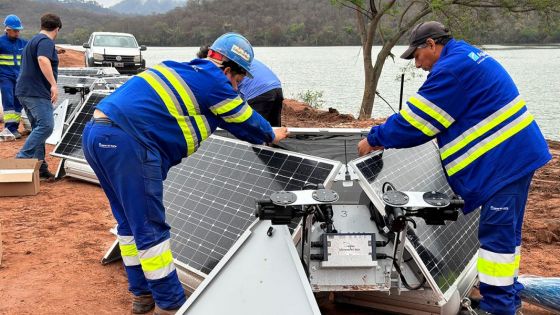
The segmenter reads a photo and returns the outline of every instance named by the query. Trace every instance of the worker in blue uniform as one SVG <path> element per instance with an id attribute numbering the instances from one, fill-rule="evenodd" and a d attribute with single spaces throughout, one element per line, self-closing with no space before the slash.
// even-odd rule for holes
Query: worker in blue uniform
<path id="1" fill-rule="evenodd" d="M 250 70 L 253 77 L 246 77 L 240 82 L 238 91 L 243 100 L 244 100 L 274 127 L 281 127 L 281 121 L 282 104 L 284 100 L 282 86 L 280 81 L 276 74 L 266 65 L 255 58 L 251 64 Z M 197 54 L 197 58 L 206 58 L 209 50 L 209 46 L 202 46 Z"/>
<path id="2" fill-rule="evenodd" d="M 6 17 L 4 21 L 5 30 L 5 34 L 0 37 L 0 89 L 2 97 L 2 103 L 4 110 L 4 117 L 5 127 L 18 139 L 22 137 L 18 130 L 19 125 L 21 118 L 22 106 L 15 95 L 15 88 L 18 75 L 19 75 L 23 49 L 28 42 L 20 37 L 20 31 L 24 29 L 21 20 L 15 15 L 11 14 Z"/>
<path id="3" fill-rule="evenodd" d="M 170 168 L 196 152 L 202 142 L 212 134 L 218 126 L 223 128 L 239 138 L 254 144 L 277 143 L 288 135 L 286 128 L 272 129 L 269 123 L 242 100 L 236 91 L 238 84 L 245 75 L 250 76 L 250 66 L 253 59 L 253 49 L 249 42 L 240 34 L 228 33 L 218 38 L 213 44 L 206 59 L 195 59 L 189 62 L 165 61 L 132 78 L 96 106 L 93 120 L 86 125 L 83 134 L 83 145 L 85 157 L 97 176 L 108 198 L 118 226 L 118 240 L 129 282 L 129 289 L 133 294 L 133 314 L 148 313 L 155 306 L 155 314 L 173 314 L 186 300 L 174 266 L 169 240 L 169 226 L 165 221 L 165 212 L 162 199 L 164 181 Z"/>
<path id="4" fill-rule="evenodd" d="M 521 233 L 525 206 L 533 173 L 551 159 L 545 139 L 509 74 L 494 58 L 479 49 L 464 42 L 454 40 L 447 29 L 440 23 L 431 21 L 419 24 L 412 30 L 409 47 L 400 58 L 415 59 L 416 67 L 430 72 L 425 82 L 399 113 L 393 115 L 382 125 L 373 127 L 367 137 L 358 144 L 359 155 L 385 148 L 404 148 L 416 146 L 436 138 L 442 162 L 450 185 L 465 201 L 464 214 L 469 213 L 480 207 L 479 241 L 480 245 L 477 266 L 482 298 L 476 312 L 482 314 L 514 314 L 521 304 L 518 292 L 524 288 L 517 280 L 520 258 Z"/>

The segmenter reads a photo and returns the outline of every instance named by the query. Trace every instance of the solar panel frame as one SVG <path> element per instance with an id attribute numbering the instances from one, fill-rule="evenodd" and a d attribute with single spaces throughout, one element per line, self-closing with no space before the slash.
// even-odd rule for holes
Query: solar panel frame
<path id="1" fill-rule="evenodd" d="M 456 222 L 449 222 L 443 226 L 427 226 L 422 219 L 416 217 L 417 229 L 408 228 L 415 234 L 408 234 L 405 247 L 423 272 L 433 290 L 443 299 L 449 299 L 456 283 L 465 276 L 474 263 L 478 249 L 477 229 L 479 217 L 478 213 L 471 213 L 466 216 L 461 213 Z M 378 151 L 370 155 L 354 160 L 349 163 L 358 176 L 361 187 L 378 210 L 385 216 L 385 205 L 381 198 L 383 181 L 391 182 L 395 189 L 403 191 L 439 191 L 450 195 L 454 194 L 445 177 L 435 142 L 430 142 L 420 146 L 407 149 Z M 429 174 L 426 178 L 420 172 L 415 179 L 406 179 L 406 175 L 430 164 L 423 174 Z M 462 259 L 458 255 L 462 248 L 466 248 Z M 435 251 L 438 246 L 447 250 Z M 384 172 L 385 167 L 389 167 L 390 171 Z M 452 266 L 447 261 L 451 261 L 456 265 Z"/>
<path id="2" fill-rule="evenodd" d="M 65 122 L 69 122 L 73 117 L 77 110 L 81 104 L 81 97 L 80 93 L 72 94 L 67 94 L 64 90 L 64 86 L 73 86 L 78 84 L 82 84 L 92 90 L 93 85 L 99 80 L 99 78 L 84 76 L 77 76 L 59 75 L 57 81 L 58 96 L 57 106 L 61 104 L 64 100 L 68 99 L 69 101 L 68 107 L 66 113 Z"/>
<path id="3" fill-rule="evenodd" d="M 255 207 L 255 200 L 269 197 L 272 192 L 283 190 L 298 190 L 302 188 L 302 183 L 310 178 L 327 186 L 331 183 L 341 166 L 340 162 L 263 146 L 254 146 L 242 141 L 213 135 L 203 143 L 199 151 L 171 169 L 164 184 L 164 202 L 166 210 L 167 221 L 171 226 L 171 244 L 176 263 L 186 269 L 199 275 L 206 276 L 227 252 L 244 231 L 254 224 L 257 220 L 253 215 Z M 294 168 L 288 181 L 287 177 L 290 168 Z M 326 174 L 321 168 L 328 166 L 329 170 Z M 317 169 L 308 169 L 314 162 Z M 275 175 L 274 181 L 266 176 Z M 284 157 L 282 165 L 277 164 Z M 223 206 L 216 206 L 216 203 L 223 203 Z M 236 153 L 242 153 L 237 158 Z"/>
<path id="4" fill-rule="evenodd" d="M 94 90 L 89 93 L 84 102 L 79 108 L 77 112 L 69 126 L 62 137 L 60 142 L 57 144 L 51 155 L 62 158 L 84 163 L 87 163 L 83 154 L 81 138 L 82 138 L 82 133 L 86 123 L 90 121 L 93 116 L 93 111 L 95 110 L 95 106 L 102 99 L 113 91 L 101 90 Z"/>

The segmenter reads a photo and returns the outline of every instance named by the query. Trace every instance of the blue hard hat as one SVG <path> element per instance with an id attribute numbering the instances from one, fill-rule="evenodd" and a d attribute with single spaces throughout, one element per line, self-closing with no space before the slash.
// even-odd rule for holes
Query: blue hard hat
<path id="1" fill-rule="evenodd" d="M 222 35 L 211 45 L 210 49 L 221 54 L 236 63 L 246 71 L 248 76 L 251 78 L 253 77 L 250 71 L 251 63 L 254 57 L 253 49 L 249 41 L 241 35 L 236 33 L 227 33 Z"/>
<path id="2" fill-rule="evenodd" d="M 22 30 L 23 28 L 22 22 L 21 21 L 18 16 L 14 15 L 15 14 L 11 14 L 7 16 L 4 21 L 4 26 L 11 29 L 16 30 Z"/>

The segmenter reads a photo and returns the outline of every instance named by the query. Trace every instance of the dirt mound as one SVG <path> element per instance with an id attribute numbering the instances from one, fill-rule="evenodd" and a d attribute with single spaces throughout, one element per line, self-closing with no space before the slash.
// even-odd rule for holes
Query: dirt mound
<path id="1" fill-rule="evenodd" d="M 63 49 L 66 51 L 63 53 L 59 54 L 59 67 L 84 67 L 85 65 L 84 56 L 84 52 L 82 52 L 70 49 Z M 57 47 L 57 49 L 61 49 L 61 47 Z"/>
<path id="2" fill-rule="evenodd" d="M 313 108 L 307 104 L 293 99 L 285 99 L 283 103 L 282 121 L 282 125 L 290 127 L 321 128 L 329 127 L 330 128 L 370 128 L 374 125 L 382 123 L 386 119 L 378 119 L 356 120 L 352 115 L 346 114 L 340 114 L 335 108 L 330 108 L 327 110 L 322 110 Z"/>

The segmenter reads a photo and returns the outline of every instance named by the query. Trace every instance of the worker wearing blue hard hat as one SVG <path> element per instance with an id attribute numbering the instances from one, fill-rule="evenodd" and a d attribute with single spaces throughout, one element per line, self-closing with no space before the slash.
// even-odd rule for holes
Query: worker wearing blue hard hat
<path id="1" fill-rule="evenodd" d="M 22 106 L 15 95 L 15 89 L 17 78 L 19 74 L 22 58 L 22 51 L 28 41 L 20 38 L 20 31 L 24 28 L 21 20 L 15 15 L 11 14 L 6 17 L 4 21 L 5 30 L 5 34 L 0 37 L 0 89 L 2 97 L 2 103 L 4 111 L 3 119 L 5 124 L 5 128 L 9 130 L 17 139 L 21 137 L 18 129 L 21 118 Z"/>
<path id="2" fill-rule="evenodd" d="M 269 123 L 242 100 L 236 91 L 239 83 L 246 76 L 250 75 L 250 67 L 254 57 L 252 46 L 242 35 L 227 32 L 212 44 L 207 59 L 195 59 L 189 62 L 165 61 L 133 77 L 97 105 L 92 120 L 84 129 L 82 141 L 85 158 L 94 171 L 109 200 L 113 214 L 118 223 L 117 236 L 129 283 L 129 290 L 132 294 L 132 314 L 147 314 L 155 307 L 154 315 L 174 314 L 186 300 L 183 289 L 177 275 L 170 247 L 170 227 L 165 220 L 165 209 L 163 203 L 163 182 L 170 168 L 196 152 L 202 142 L 206 139 L 219 127 L 224 128 L 240 139 L 256 144 L 276 143 L 287 136 L 286 128 L 272 129 Z"/>

